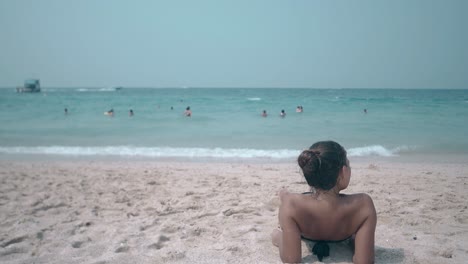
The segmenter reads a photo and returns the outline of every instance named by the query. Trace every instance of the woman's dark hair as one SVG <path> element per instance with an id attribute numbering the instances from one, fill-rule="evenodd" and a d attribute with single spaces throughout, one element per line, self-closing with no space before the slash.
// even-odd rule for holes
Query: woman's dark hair
<path id="1" fill-rule="evenodd" d="M 333 141 L 321 141 L 312 145 L 308 150 L 304 150 L 298 157 L 298 163 L 302 170 L 308 185 L 318 189 L 326 190 L 330 190 L 336 185 L 337 179 L 341 168 L 346 165 L 347 157 L 346 150 L 339 144 Z"/>

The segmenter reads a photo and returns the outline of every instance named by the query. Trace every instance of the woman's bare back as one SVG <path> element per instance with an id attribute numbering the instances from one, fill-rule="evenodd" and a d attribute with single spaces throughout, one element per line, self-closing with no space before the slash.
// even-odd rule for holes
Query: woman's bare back
<path id="1" fill-rule="evenodd" d="M 298 157 L 298 164 L 301 168 L 308 185 L 318 192 L 311 194 L 294 194 L 282 189 L 279 194 L 281 202 L 278 215 L 282 231 L 274 230 L 272 234 L 272 243 L 279 247 L 280 257 L 283 262 L 301 262 L 301 238 L 305 237 L 309 239 L 320 241 L 336 241 L 345 239 L 354 236 L 354 250 L 353 263 L 374 263 L 374 238 L 377 218 L 375 208 L 371 197 L 366 194 L 343 195 L 339 193 L 348 187 L 351 177 L 351 167 L 344 148 L 334 141 L 321 141 L 313 144 L 308 150 L 304 150 Z M 326 256 L 327 252 L 316 255 L 320 258 Z"/>
<path id="2" fill-rule="evenodd" d="M 295 262 L 299 259 L 292 256 L 300 256 L 301 248 L 300 240 L 302 236 L 311 240 L 332 241 L 340 241 L 355 235 L 355 253 L 353 259 L 355 263 L 372 263 L 374 258 L 374 237 L 376 221 L 376 215 L 374 206 L 371 198 L 365 194 L 358 194 L 333 196 L 310 194 L 295 194 L 284 191 L 280 193 L 281 204 L 279 211 L 279 220 L 282 230 L 281 234 L 285 260 Z M 294 257 L 290 260 L 288 256 Z"/>
<path id="3" fill-rule="evenodd" d="M 287 193 L 281 198 L 282 202 L 290 204 L 290 210 L 291 216 L 296 222 L 301 231 L 301 235 L 312 240 L 319 240 L 336 241 L 348 238 L 354 234 L 365 219 L 371 208 L 366 212 L 365 207 L 370 205 L 366 200 L 370 196 L 363 194 L 341 195 L 335 198 L 331 199 L 322 198 L 318 195 L 310 193 L 304 194 L 297 194 Z"/>

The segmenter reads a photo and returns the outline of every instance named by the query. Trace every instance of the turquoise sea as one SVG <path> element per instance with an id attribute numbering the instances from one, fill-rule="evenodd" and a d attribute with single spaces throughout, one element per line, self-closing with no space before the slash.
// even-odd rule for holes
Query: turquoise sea
<path id="1" fill-rule="evenodd" d="M 250 89 L 232 88 L 122 88 L 43 88 L 41 94 L 16 93 L 14 89 L 0 89 L 0 158 L 34 155 L 42 157 L 87 157 L 221 159 L 293 159 L 303 150 L 316 141 L 329 139 L 337 141 L 347 148 L 350 157 L 377 157 L 386 158 L 420 156 L 468 156 L 468 90 L 400 89 L 304 89 L 254 88 Z M 192 109 L 193 117 L 186 117 L 182 114 L 188 105 Z M 116 112 L 113 118 L 102 113 L 112 108 Z M 303 106 L 303 113 L 295 113 L 298 105 Z M 282 118 L 278 115 L 284 109 L 287 117 Z M 262 109 L 268 112 L 267 118 L 261 116 Z M 128 116 L 129 108 L 135 112 L 133 117 Z M 63 113 L 66 107 L 69 114 Z"/>

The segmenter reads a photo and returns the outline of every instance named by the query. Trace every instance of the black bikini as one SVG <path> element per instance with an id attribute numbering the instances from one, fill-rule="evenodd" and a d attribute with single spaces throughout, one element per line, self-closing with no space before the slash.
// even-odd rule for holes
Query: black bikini
<path id="1" fill-rule="evenodd" d="M 315 240 L 307 238 L 301 235 L 301 239 L 306 241 L 315 243 L 312 249 L 312 253 L 317 256 L 317 257 L 321 262 L 323 258 L 324 257 L 328 257 L 329 255 L 329 251 L 330 251 L 328 243 L 338 243 L 343 242 L 349 240 L 352 236 L 342 240 Z"/>

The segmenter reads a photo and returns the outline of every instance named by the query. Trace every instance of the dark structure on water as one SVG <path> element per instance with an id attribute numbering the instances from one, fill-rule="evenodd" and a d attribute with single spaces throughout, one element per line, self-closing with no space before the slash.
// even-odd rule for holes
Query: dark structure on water
<path id="1" fill-rule="evenodd" d="M 39 92 L 41 91 L 39 79 L 27 79 L 25 82 L 23 87 L 17 87 L 16 89 L 18 93 L 32 93 Z"/>

